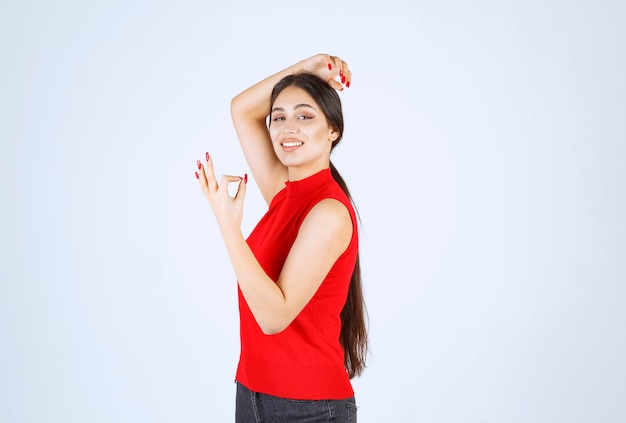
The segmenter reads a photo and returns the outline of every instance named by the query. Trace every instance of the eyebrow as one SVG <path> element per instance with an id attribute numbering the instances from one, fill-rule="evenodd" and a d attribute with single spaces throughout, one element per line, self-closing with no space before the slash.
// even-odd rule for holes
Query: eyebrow
<path id="1" fill-rule="evenodd" d="M 310 108 L 314 110 L 317 110 L 312 106 L 311 105 L 304 103 L 300 103 L 302 104 L 297 104 L 294 108 L 294 110 L 296 110 L 303 107 Z M 271 112 L 272 113 L 276 111 L 280 111 L 284 112 L 284 108 L 280 107 L 276 107 L 272 109 Z"/>

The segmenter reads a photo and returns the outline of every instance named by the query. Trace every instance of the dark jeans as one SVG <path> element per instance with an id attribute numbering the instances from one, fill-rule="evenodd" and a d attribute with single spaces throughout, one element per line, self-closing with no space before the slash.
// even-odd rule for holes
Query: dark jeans
<path id="1" fill-rule="evenodd" d="M 357 409 L 354 397 L 343 400 L 292 400 L 254 392 L 237 382 L 236 405 L 236 423 L 357 423 Z"/>

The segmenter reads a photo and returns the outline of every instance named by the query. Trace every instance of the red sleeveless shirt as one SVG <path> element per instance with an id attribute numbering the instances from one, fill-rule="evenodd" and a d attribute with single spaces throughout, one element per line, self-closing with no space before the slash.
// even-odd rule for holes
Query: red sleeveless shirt
<path id="1" fill-rule="evenodd" d="M 336 199 L 345 205 L 351 216 L 353 224 L 353 234 L 348 248 L 337 260 L 310 301 L 287 328 L 278 334 L 265 335 L 259 327 L 240 290 L 238 294 L 239 302 L 241 350 L 236 380 L 253 391 L 285 398 L 314 400 L 327 399 L 344 399 L 355 396 L 344 363 L 344 352 L 339 340 L 341 326 L 340 313 L 345 303 L 358 249 L 358 237 L 356 216 L 350 201 L 332 176 L 329 168 L 302 180 L 286 183 L 286 187 L 275 195 L 266 214 L 260 221 L 247 240 L 258 261 L 269 277 L 277 281 L 287 256 L 296 238 L 301 224 L 308 213 L 317 203 L 328 198 Z"/>

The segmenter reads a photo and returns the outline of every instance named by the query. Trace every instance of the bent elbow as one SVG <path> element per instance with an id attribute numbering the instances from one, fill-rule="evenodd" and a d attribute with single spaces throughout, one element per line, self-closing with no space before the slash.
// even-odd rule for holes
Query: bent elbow
<path id="1" fill-rule="evenodd" d="M 263 324 L 259 324 L 260 327 L 263 333 L 264 334 L 269 336 L 274 335 L 280 334 L 282 332 L 287 328 L 289 324 L 285 324 L 281 322 L 267 322 Z"/>
<path id="2" fill-rule="evenodd" d="M 282 332 L 282 330 L 278 329 L 265 327 L 261 327 L 263 334 L 269 336 L 276 335 Z"/>
<path id="3" fill-rule="evenodd" d="M 249 109 L 246 105 L 245 99 L 241 97 L 241 93 L 231 99 L 230 105 L 230 109 L 231 117 L 234 120 L 239 117 L 245 116 L 249 113 Z"/>
<path id="4" fill-rule="evenodd" d="M 238 112 L 239 114 L 239 107 L 240 109 L 238 98 L 238 96 L 233 97 L 230 104 L 230 112 L 232 117 L 235 117 Z"/>

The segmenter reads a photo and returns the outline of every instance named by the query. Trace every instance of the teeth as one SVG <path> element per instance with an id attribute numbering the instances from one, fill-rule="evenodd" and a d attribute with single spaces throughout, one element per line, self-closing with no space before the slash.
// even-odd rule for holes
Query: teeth
<path id="1" fill-rule="evenodd" d="M 304 143 L 300 142 L 285 142 L 281 144 L 285 147 L 297 147 L 302 145 Z"/>

